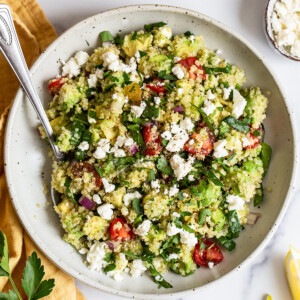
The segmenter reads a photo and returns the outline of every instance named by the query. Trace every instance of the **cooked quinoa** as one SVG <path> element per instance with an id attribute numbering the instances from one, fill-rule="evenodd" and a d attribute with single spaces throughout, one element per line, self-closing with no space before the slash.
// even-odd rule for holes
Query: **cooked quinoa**
<path id="1" fill-rule="evenodd" d="M 271 154 L 271 148 L 263 142 L 264 132 L 262 123 L 265 118 L 268 101 L 258 87 L 243 88 L 246 78 L 242 69 L 229 63 L 213 51 L 206 48 L 202 36 L 188 32 L 174 36 L 170 27 L 161 22 L 155 24 L 145 25 L 145 29 L 133 32 L 123 37 L 117 35 L 114 39 L 108 31 L 100 32 L 101 45 L 90 55 L 82 50 L 63 65 L 61 75 L 49 82 L 49 91 L 54 98 L 47 112 L 60 150 L 66 153 L 67 160 L 63 162 L 53 162 L 52 187 L 61 194 L 61 201 L 55 208 L 65 232 L 63 239 L 75 247 L 85 258 L 91 270 L 102 271 L 117 280 L 122 280 L 123 271 L 137 278 L 147 269 L 157 284 L 166 288 L 173 287 L 160 275 L 170 270 L 183 276 L 191 275 L 200 266 L 212 268 L 223 260 L 222 250 L 233 251 L 239 233 L 249 221 L 248 204 L 254 201 L 255 207 L 261 204 L 263 197 L 262 181 L 267 169 Z"/>

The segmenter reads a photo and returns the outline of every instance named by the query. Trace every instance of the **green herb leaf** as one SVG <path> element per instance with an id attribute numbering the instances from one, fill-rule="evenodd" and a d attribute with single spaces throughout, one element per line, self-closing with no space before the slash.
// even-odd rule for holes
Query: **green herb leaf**
<path id="1" fill-rule="evenodd" d="M 140 149 L 145 149 L 145 143 L 142 135 L 140 130 L 140 126 L 137 124 L 128 124 L 127 127 L 129 130 L 131 134 L 133 139 L 136 143 L 138 145 L 142 148 Z"/>
<path id="2" fill-rule="evenodd" d="M 135 31 L 131 38 L 131 40 L 136 40 L 138 36 L 137 32 Z"/>
<path id="3" fill-rule="evenodd" d="M 195 231 L 195 230 L 188 226 L 184 224 L 182 224 L 182 228 L 186 231 L 190 233 L 194 233 Z"/>
<path id="4" fill-rule="evenodd" d="M 215 185 L 223 187 L 223 183 L 221 182 L 211 170 L 207 170 L 205 173 L 205 174 Z"/>
<path id="5" fill-rule="evenodd" d="M 154 180 L 155 178 L 155 171 L 152 169 L 151 168 L 148 180 L 150 182 Z"/>
<path id="6" fill-rule="evenodd" d="M 235 118 L 231 116 L 229 116 L 222 120 L 225 122 L 229 125 L 235 129 L 244 133 L 248 133 L 250 130 L 250 129 L 249 125 L 248 125 L 242 121 L 238 120 Z"/>
<path id="7" fill-rule="evenodd" d="M 136 213 L 139 215 L 143 214 L 143 211 L 141 207 L 140 200 L 142 199 L 134 198 L 132 202 L 133 207 Z"/>
<path id="8" fill-rule="evenodd" d="M 156 28 L 161 27 L 167 24 L 163 22 L 156 22 L 158 23 L 147 24 L 149 25 L 144 25 L 144 29 L 149 32 L 150 31 L 152 31 L 156 26 Z"/>
<path id="9" fill-rule="evenodd" d="M 202 109 L 203 108 L 198 107 L 192 103 L 192 107 L 193 105 L 199 112 L 202 117 L 202 118 L 204 122 L 205 123 L 212 133 L 214 133 L 214 128 L 212 120 L 206 115 Z"/>
<path id="10" fill-rule="evenodd" d="M 182 200 L 180 201 L 184 200 L 184 199 L 183 195 L 180 191 L 177 196 L 179 200 Z"/>
<path id="11" fill-rule="evenodd" d="M 212 214 L 211 210 L 209 209 L 202 209 L 199 214 L 199 219 L 198 221 L 199 225 L 203 225 L 205 222 L 206 215 L 207 216 L 211 216 Z"/>
<path id="12" fill-rule="evenodd" d="M 124 41 L 120 34 L 117 34 L 115 40 L 115 44 L 118 45 L 122 46 L 124 42 Z"/>
<path id="13" fill-rule="evenodd" d="M 256 194 L 254 200 L 254 206 L 258 206 L 259 205 L 263 202 L 264 194 L 263 186 L 262 183 L 260 187 L 256 192 Z"/>
<path id="14" fill-rule="evenodd" d="M 183 34 L 187 37 L 191 37 L 189 36 L 195 35 L 189 31 L 187 31 Z"/>
<path id="15" fill-rule="evenodd" d="M 114 38 L 113 37 L 109 31 L 103 31 L 99 34 L 102 42 L 106 42 L 109 41 L 114 42 Z"/>
<path id="16" fill-rule="evenodd" d="M 221 68 L 215 68 L 203 67 L 204 70 L 206 74 L 224 73 L 229 74 L 231 71 L 232 67 L 228 62 L 226 66 L 227 67 Z"/>
<path id="17" fill-rule="evenodd" d="M 166 157 L 159 157 L 157 160 L 156 166 L 158 170 L 159 170 L 164 174 L 168 175 L 172 175 L 173 174 L 173 170 L 172 169 L 165 158 Z"/>
<path id="18" fill-rule="evenodd" d="M 6 237 L 2 231 L 0 229 L 0 259 L 1 257 L 0 266 L 0 276 L 4 276 L 8 277 L 10 273 L 9 260 L 9 254 L 7 241 Z"/>
<path id="19" fill-rule="evenodd" d="M 177 77 L 175 75 L 171 74 L 167 74 L 167 71 L 165 70 L 161 71 L 160 71 L 157 76 L 159 76 L 157 77 L 165 80 L 177 80 Z"/>
<path id="20" fill-rule="evenodd" d="M 139 53 L 141 58 L 147 55 L 147 52 L 146 52 L 139 50 Z"/>
<path id="21" fill-rule="evenodd" d="M 16 293 L 14 292 L 16 291 L 9 290 L 9 291 L 8 295 L 7 293 L 4 293 L 0 292 L 0 300 L 19 300 L 19 299 Z"/>
<path id="22" fill-rule="evenodd" d="M 224 237 L 217 238 L 217 241 L 221 244 L 230 252 L 234 250 L 236 246 L 236 243 L 231 239 L 227 239 L 229 238 L 222 236 Z"/>
<path id="23" fill-rule="evenodd" d="M 66 194 L 69 199 L 73 202 L 76 203 L 76 201 L 74 197 L 74 195 L 71 190 L 70 187 L 72 183 L 72 179 L 69 177 L 67 177 L 64 183 L 64 185 L 66 188 Z"/>
<path id="24" fill-rule="evenodd" d="M 146 266 L 150 273 L 153 278 L 154 282 L 158 284 L 160 288 L 161 287 L 168 288 L 172 288 L 172 285 L 165 280 L 164 279 L 162 276 L 156 269 L 152 263 L 146 263 Z"/>
<path id="25" fill-rule="evenodd" d="M 264 178 L 267 172 L 271 158 L 272 154 L 272 148 L 267 144 L 263 142 L 261 144 L 262 148 L 261 153 L 261 157 L 263 164 L 264 171 L 263 178 Z"/>
<path id="26" fill-rule="evenodd" d="M 231 233 L 234 234 L 239 233 L 243 228 L 243 227 L 240 223 L 237 212 L 236 210 L 231 210 L 233 211 L 229 211 L 226 215 L 230 228 Z"/>
<path id="27" fill-rule="evenodd" d="M 114 270 L 116 268 L 116 264 L 114 263 L 108 265 L 103 269 L 104 273 L 107 273 Z"/>
<path id="28" fill-rule="evenodd" d="M 41 265 L 41 261 L 38 257 L 36 252 L 33 252 L 31 256 L 29 257 L 25 267 L 23 275 L 22 286 L 28 298 L 33 300 L 41 298 L 46 296 L 50 294 L 55 285 L 54 283 L 54 279 L 46 280 L 41 282 L 45 274 L 44 269 L 45 268 Z"/>

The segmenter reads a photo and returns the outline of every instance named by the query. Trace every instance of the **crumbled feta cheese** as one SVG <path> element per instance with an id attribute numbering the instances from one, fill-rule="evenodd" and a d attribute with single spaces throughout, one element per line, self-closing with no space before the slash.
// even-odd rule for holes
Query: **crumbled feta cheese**
<path id="1" fill-rule="evenodd" d="M 139 199 L 143 196 L 137 191 L 136 191 L 132 193 L 128 193 L 124 195 L 123 200 L 125 205 L 128 206 L 134 198 L 138 198 Z"/>
<path id="2" fill-rule="evenodd" d="M 78 51 L 75 55 L 74 57 L 78 65 L 82 66 L 83 65 L 88 61 L 89 57 L 88 53 L 83 51 Z"/>
<path id="3" fill-rule="evenodd" d="M 171 216 L 173 217 L 171 218 L 179 218 L 180 216 L 180 214 L 176 212 L 173 212 Z"/>
<path id="4" fill-rule="evenodd" d="M 102 178 L 102 182 L 106 193 L 110 193 L 115 190 L 115 186 L 114 184 L 110 184 L 105 178 Z"/>
<path id="5" fill-rule="evenodd" d="M 230 194 L 226 197 L 226 201 L 229 205 L 228 204 L 228 209 L 229 211 L 234 210 L 242 210 L 244 209 L 244 205 L 245 201 L 240 197 L 236 195 L 232 195 Z"/>
<path id="6" fill-rule="evenodd" d="M 159 105 L 161 101 L 160 97 L 154 97 L 154 101 L 156 105 Z"/>
<path id="7" fill-rule="evenodd" d="M 167 38 L 167 39 L 171 39 L 172 35 L 172 30 L 171 32 L 170 28 L 166 27 L 163 27 L 161 31 L 161 34 Z"/>
<path id="8" fill-rule="evenodd" d="M 168 262 L 169 261 L 173 259 L 176 260 L 179 258 L 178 254 L 173 253 L 171 254 L 167 257 Z"/>
<path id="9" fill-rule="evenodd" d="M 194 175 L 188 175 L 188 180 L 190 181 L 194 181 L 195 180 Z"/>
<path id="10" fill-rule="evenodd" d="M 230 86 L 227 88 L 223 88 L 223 98 L 224 100 L 228 100 L 231 92 L 233 89 L 233 88 L 234 87 Z"/>
<path id="11" fill-rule="evenodd" d="M 98 143 L 98 145 L 103 151 L 107 153 L 108 152 L 110 151 L 110 141 L 107 139 L 102 138 Z"/>
<path id="12" fill-rule="evenodd" d="M 92 198 L 93 202 L 95 202 L 97 204 L 101 204 L 102 202 L 102 201 L 99 195 L 98 194 L 94 194 Z"/>
<path id="13" fill-rule="evenodd" d="M 221 140 L 220 140 L 214 143 L 214 155 L 216 158 L 220 158 L 228 155 L 228 151 L 225 149 L 226 143 L 227 145 L 227 140 L 223 139 Z"/>
<path id="14" fill-rule="evenodd" d="M 104 71 L 100 69 L 96 69 L 95 74 L 96 75 L 98 79 L 103 79 L 104 73 Z"/>
<path id="15" fill-rule="evenodd" d="M 112 99 L 116 100 L 118 97 L 118 95 L 116 93 L 112 95 Z"/>
<path id="16" fill-rule="evenodd" d="M 74 75 L 75 76 L 79 75 L 80 71 L 80 67 L 77 62 L 74 58 L 71 58 L 62 68 L 62 74 L 63 76 L 67 76 L 68 75 L 71 79 Z"/>
<path id="17" fill-rule="evenodd" d="M 135 228 L 135 234 L 142 236 L 145 236 L 149 231 L 151 227 L 151 223 L 152 224 L 150 220 L 144 220 L 137 228 L 136 230 Z"/>
<path id="18" fill-rule="evenodd" d="M 97 213 L 98 211 L 99 216 L 106 220 L 111 220 L 113 215 L 113 210 L 114 206 L 112 204 L 108 203 L 102 205 L 97 208 Z"/>
<path id="19" fill-rule="evenodd" d="M 180 233 L 180 239 L 181 243 L 185 244 L 190 247 L 191 247 L 195 246 L 198 242 L 198 240 L 194 233 L 191 233 L 187 231 L 183 230 Z"/>
<path id="20" fill-rule="evenodd" d="M 170 164 L 172 168 L 174 171 L 174 173 L 177 178 L 177 180 L 181 180 L 183 178 L 191 171 L 193 167 L 192 166 L 194 162 L 194 157 L 189 157 L 188 161 L 186 161 L 177 154 L 176 154 L 172 156 L 170 160 Z"/>
<path id="21" fill-rule="evenodd" d="M 168 223 L 167 228 L 167 235 L 169 236 L 173 236 L 181 232 L 182 230 L 181 228 L 177 228 L 175 224 L 171 223 Z"/>
<path id="22" fill-rule="evenodd" d="M 179 191 L 179 190 L 176 185 L 175 185 L 171 187 L 169 191 L 169 196 L 171 197 L 176 195 Z"/>
<path id="23" fill-rule="evenodd" d="M 214 263 L 212 262 L 208 262 L 208 266 L 210 270 L 211 269 L 214 267 Z"/>
<path id="24" fill-rule="evenodd" d="M 206 95 L 210 101 L 211 100 L 212 100 L 216 98 L 216 95 L 213 94 L 211 90 L 208 90 L 206 94 Z"/>
<path id="25" fill-rule="evenodd" d="M 195 125 L 194 124 L 191 120 L 190 118 L 186 117 L 184 120 L 180 121 L 180 127 L 185 130 L 189 132 L 191 132 L 193 129 Z"/>
<path id="26" fill-rule="evenodd" d="M 151 183 L 151 188 L 155 189 L 157 193 L 158 191 L 159 193 L 160 187 L 159 180 L 158 179 L 156 180 L 152 180 Z"/>
<path id="27" fill-rule="evenodd" d="M 95 152 L 93 153 L 93 157 L 97 159 L 102 159 L 106 157 L 106 152 L 104 151 L 103 150 L 101 147 L 97 147 Z"/>
<path id="28" fill-rule="evenodd" d="M 182 150 L 189 137 L 188 133 L 185 130 L 175 123 L 172 123 L 171 126 L 171 133 L 174 134 L 169 141 L 168 145 L 166 147 L 167 150 L 171 152 L 178 152 Z"/>
<path id="29" fill-rule="evenodd" d="M 135 56 L 137 62 L 141 61 L 140 60 L 140 52 L 138 51 L 136 51 Z"/>
<path id="30" fill-rule="evenodd" d="M 84 141 L 80 143 L 78 147 L 81 151 L 87 151 L 89 148 L 89 143 L 85 141 Z"/>
<path id="31" fill-rule="evenodd" d="M 179 94 L 177 95 L 182 95 L 183 93 L 183 88 L 178 88 L 177 93 Z"/>
<path id="32" fill-rule="evenodd" d="M 182 60 L 181 59 L 180 57 L 176 57 L 176 55 L 173 59 L 174 63 L 177 63 Z"/>
<path id="33" fill-rule="evenodd" d="M 136 118 L 140 117 L 143 113 L 146 107 L 146 104 L 143 100 L 140 105 L 141 106 L 131 106 L 131 111 Z"/>
<path id="34" fill-rule="evenodd" d="M 208 114 L 208 116 L 213 113 L 216 108 L 216 106 L 211 101 L 207 100 L 204 103 L 204 107 L 202 109 L 207 116 Z"/>
<path id="35" fill-rule="evenodd" d="M 181 67 L 179 66 L 181 65 L 177 65 L 173 67 L 172 70 L 173 74 L 176 76 L 177 76 L 178 79 L 183 79 L 184 77 L 184 73 Z"/>
<path id="36" fill-rule="evenodd" d="M 147 269 L 145 266 L 145 262 L 140 259 L 134 259 L 131 266 L 130 272 L 132 276 L 132 277 L 136 278 L 141 276 Z"/>
<path id="37" fill-rule="evenodd" d="M 111 149 L 111 153 L 113 153 L 115 157 L 125 157 L 126 155 L 125 151 L 122 149 L 118 149 L 114 147 Z"/>
<path id="38" fill-rule="evenodd" d="M 97 84 L 98 79 L 96 75 L 94 74 L 90 74 L 90 75 L 87 81 L 88 81 L 89 88 L 95 88 Z"/>
<path id="39" fill-rule="evenodd" d="M 250 146 L 251 143 L 250 142 L 248 139 L 249 138 L 243 137 L 242 140 L 243 146 L 244 148 L 248 146 Z"/>
<path id="40" fill-rule="evenodd" d="M 112 52 L 107 52 L 103 53 L 101 57 L 102 57 L 104 64 L 104 66 L 107 66 L 112 63 L 118 60 L 119 57 L 114 53 Z"/>
<path id="41" fill-rule="evenodd" d="M 192 35 L 189 37 L 189 40 L 193 43 L 194 43 L 195 37 L 196 36 Z"/>
<path id="42" fill-rule="evenodd" d="M 88 253 L 88 249 L 86 248 L 81 248 L 79 251 L 80 254 L 84 254 L 83 255 Z"/>
<path id="43" fill-rule="evenodd" d="M 103 259 L 105 259 L 106 251 L 104 250 L 108 248 L 108 247 L 106 243 L 104 242 L 95 241 L 93 245 L 90 248 L 87 254 L 87 255 L 86 259 L 89 264 L 89 268 L 92 270 L 100 272 L 104 266 L 105 267 L 108 263 Z"/>
<path id="44" fill-rule="evenodd" d="M 232 115 L 237 119 L 242 115 L 247 103 L 247 102 L 243 96 L 235 89 L 233 91 L 233 104 Z"/>
<path id="45" fill-rule="evenodd" d="M 133 145 L 134 144 L 134 140 L 131 138 L 126 138 L 124 142 L 124 146 L 127 147 L 129 147 Z"/>
<path id="46" fill-rule="evenodd" d="M 170 140 L 172 137 L 172 135 L 170 131 L 164 131 L 161 135 L 161 137 L 167 140 Z"/>
<path id="47" fill-rule="evenodd" d="M 181 194 L 184 195 L 182 196 L 186 198 L 189 197 L 189 194 L 185 193 Z"/>

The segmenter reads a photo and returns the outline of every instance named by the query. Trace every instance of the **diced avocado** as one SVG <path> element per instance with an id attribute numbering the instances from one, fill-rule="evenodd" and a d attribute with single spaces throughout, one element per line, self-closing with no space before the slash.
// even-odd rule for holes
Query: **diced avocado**
<path id="1" fill-rule="evenodd" d="M 221 195 L 221 191 L 220 187 L 216 186 L 209 182 L 203 181 L 202 180 L 199 186 L 199 190 L 201 194 L 201 201 L 203 205 L 204 206 L 208 206 Z"/>
<path id="2" fill-rule="evenodd" d="M 56 136 L 57 135 L 61 132 L 61 127 L 66 125 L 66 122 L 64 122 L 64 117 L 62 116 L 60 116 L 56 118 L 51 121 L 50 122 L 51 128 L 52 126 L 53 132 Z"/>
<path id="3" fill-rule="evenodd" d="M 122 201 L 124 196 L 126 192 L 126 188 L 124 187 L 120 187 L 120 188 L 116 190 L 111 193 L 107 194 L 106 193 L 104 197 L 103 195 L 103 200 L 106 202 L 113 204 L 115 207 L 120 208 L 122 207 Z"/>
<path id="4" fill-rule="evenodd" d="M 82 96 L 81 94 L 75 86 L 70 84 L 65 84 L 61 87 L 59 95 L 59 102 L 61 105 L 61 110 L 67 111 L 68 110 L 73 108 L 75 104 L 79 102 L 81 100 Z"/>
<path id="5" fill-rule="evenodd" d="M 149 61 L 152 62 L 162 63 L 166 61 L 167 59 L 168 61 L 168 57 L 165 55 L 159 54 L 161 55 L 156 55 L 150 58 Z"/>
<path id="6" fill-rule="evenodd" d="M 155 73 L 159 73 L 161 71 L 166 71 L 167 74 L 171 72 L 171 69 L 173 65 L 173 63 L 172 59 L 162 54 L 152 53 L 150 58 L 148 60 L 148 57 L 144 57 L 140 60 L 139 67 L 139 71 L 145 75 L 153 76 Z"/>
<path id="7" fill-rule="evenodd" d="M 243 164 L 243 168 L 248 172 L 252 172 L 256 171 L 256 170 L 258 166 L 259 165 L 257 165 L 252 161 L 245 161 Z"/>
<path id="8" fill-rule="evenodd" d="M 65 234 L 63 237 L 63 240 L 72 245 L 78 250 L 83 248 L 86 247 L 84 240 L 84 239 L 80 238 L 83 236 L 83 232 L 79 231 L 78 232 Z"/>
<path id="9" fill-rule="evenodd" d="M 218 232 L 223 229 L 224 226 L 226 221 L 226 218 L 224 214 L 221 210 L 217 208 L 212 214 L 211 219 L 214 222 L 216 227 L 216 231 Z"/>
<path id="10" fill-rule="evenodd" d="M 152 43 L 153 37 L 151 33 L 144 33 L 144 31 L 139 31 L 137 32 L 133 32 L 130 34 L 125 36 L 124 38 L 124 42 L 122 46 L 122 47 L 127 56 L 133 57 L 137 51 L 145 51 L 150 47 Z"/>
<path id="11" fill-rule="evenodd" d="M 93 216 L 90 220 L 85 223 L 82 230 L 84 234 L 88 236 L 89 240 L 98 240 L 105 237 L 109 225 L 108 221 L 98 216 Z"/>
<path id="12" fill-rule="evenodd" d="M 162 229 L 152 225 L 150 230 L 146 236 L 144 238 L 145 241 L 148 246 L 149 246 L 149 250 L 157 255 L 159 254 L 159 250 L 162 244 L 162 240 L 163 242 L 166 238 L 166 233 Z"/>
<path id="13" fill-rule="evenodd" d="M 194 36 L 194 40 L 189 37 L 184 36 L 186 35 L 180 34 L 182 35 L 176 35 L 173 40 L 171 44 L 171 48 L 175 53 L 175 55 L 180 57 L 184 59 L 188 57 L 196 57 L 199 52 L 199 51 L 205 47 L 205 45 L 202 37 L 198 35 Z"/>
<path id="14" fill-rule="evenodd" d="M 61 220 L 63 228 L 69 233 L 74 233 L 80 231 L 81 231 L 82 228 L 84 224 L 85 218 L 85 214 L 80 214 L 77 212 L 72 212 L 70 213 L 65 215 Z"/>
<path id="15" fill-rule="evenodd" d="M 104 134 L 107 139 L 111 140 L 117 137 L 118 133 L 118 131 L 116 129 L 116 124 L 114 120 L 108 119 L 110 120 L 103 120 L 100 125 L 101 129 L 102 130 Z"/>

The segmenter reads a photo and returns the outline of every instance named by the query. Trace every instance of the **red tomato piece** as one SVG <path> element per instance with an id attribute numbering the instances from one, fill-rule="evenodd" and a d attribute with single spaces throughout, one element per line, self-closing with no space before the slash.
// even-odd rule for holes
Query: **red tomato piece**
<path id="1" fill-rule="evenodd" d="M 257 147 L 261 142 L 263 135 L 264 132 L 262 126 L 258 127 L 260 128 L 254 129 L 252 128 L 249 134 L 247 136 L 248 141 L 249 139 L 250 145 L 244 147 L 244 149 L 252 149 Z M 259 131 L 260 135 L 261 136 L 255 137 L 253 133 L 255 131 Z"/>
<path id="2" fill-rule="evenodd" d="M 87 162 L 76 162 L 71 168 L 71 170 L 72 174 L 76 177 L 82 177 L 84 172 L 88 172 L 93 174 L 93 176 L 95 179 L 95 185 L 99 188 L 101 187 L 102 181 L 101 177 L 93 165 Z"/>
<path id="3" fill-rule="evenodd" d="M 195 80 L 197 77 L 198 76 L 202 76 L 200 77 L 204 80 L 208 79 L 207 78 L 206 74 L 203 68 L 200 64 L 198 65 L 195 63 L 197 59 L 196 57 L 188 57 L 187 59 L 179 61 L 179 65 L 180 64 L 186 68 L 189 72 L 189 76 L 190 78 Z M 198 69 L 202 71 L 202 73 L 201 75 L 196 73 L 190 72 L 190 70 L 193 65 L 197 67 Z"/>
<path id="4" fill-rule="evenodd" d="M 144 152 L 145 155 L 157 155 L 160 153 L 161 147 L 161 141 L 159 135 L 157 131 L 157 126 L 155 126 L 147 125 L 144 129 L 142 135 L 143 133 L 143 137 L 145 144 L 146 148 Z"/>
<path id="5" fill-rule="evenodd" d="M 133 239 L 135 235 L 134 234 L 131 227 L 127 224 L 126 220 L 122 217 L 121 217 L 113 220 L 110 226 L 110 231 L 111 239 L 115 241 L 127 241 Z"/>
<path id="6" fill-rule="evenodd" d="M 200 242 L 199 240 L 196 246 L 195 245 L 194 257 L 197 264 L 201 266 L 205 266 L 208 267 L 208 263 L 211 262 L 215 265 L 219 264 L 223 259 L 224 258 L 222 253 L 218 246 L 213 242 L 209 240 L 205 239 L 202 239 L 202 241 L 206 246 L 207 247 L 202 250 L 200 248 Z"/>
<path id="7" fill-rule="evenodd" d="M 157 78 L 153 83 L 149 84 L 146 85 L 146 87 L 150 89 L 152 91 L 156 93 L 162 93 L 167 91 L 164 87 L 164 85 L 161 79 Z"/>
<path id="8" fill-rule="evenodd" d="M 52 97 L 53 96 L 57 94 L 58 94 L 61 88 L 65 83 L 66 82 L 66 78 L 65 77 L 61 77 L 56 79 L 50 80 L 48 87 L 48 90 Z"/>
<path id="9" fill-rule="evenodd" d="M 198 130 L 192 134 L 188 142 L 184 145 L 184 149 L 188 152 L 195 155 L 208 155 L 212 152 L 215 139 L 214 135 L 210 130 L 205 124 L 206 123 L 202 123 L 198 126 Z"/>

